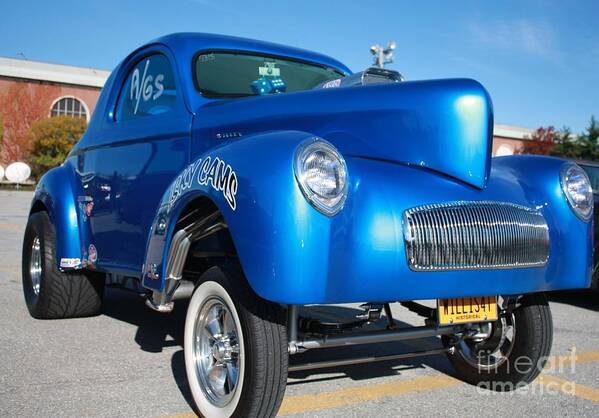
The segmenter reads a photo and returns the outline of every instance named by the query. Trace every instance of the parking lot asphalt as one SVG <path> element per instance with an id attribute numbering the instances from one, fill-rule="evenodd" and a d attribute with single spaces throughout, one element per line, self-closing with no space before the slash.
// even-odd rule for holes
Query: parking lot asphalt
<path id="1" fill-rule="evenodd" d="M 114 289 L 107 289 L 103 314 L 94 318 L 43 321 L 31 319 L 24 304 L 21 285 L 21 243 L 31 196 L 30 192 L 0 191 L 0 417 L 192 417 L 191 397 L 186 380 L 182 344 L 185 303 L 177 305 L 173 314 L 165 315 L 150 311 L 137 295 Z M 280 415 L 290 417 L 318 417 L 475 416 L 599 416 L 599 294 L 588 291 L 552 293 L 551 302 L 555 330 L 551 362 L 539 379 L 525 389 L 509 393 L 495 393 L 481 390 L 458 381 L 447 359 L 442 355 L 406 359 L 388 362 L 291 373 Z M 386 354 L 439 347 L 436 338 L 406 343 L 392 343 L 341 350 L 333 349 L 305 353 L 292 361 L 315 361 L 341 356 L 363 356 L 374 353 Z M 396 318 L 405 324 L 422 324 L 418 317 L 402 308 L 394 307 Z M 354 305 L 334 308 L 343 313 L 351 312 Z"/>

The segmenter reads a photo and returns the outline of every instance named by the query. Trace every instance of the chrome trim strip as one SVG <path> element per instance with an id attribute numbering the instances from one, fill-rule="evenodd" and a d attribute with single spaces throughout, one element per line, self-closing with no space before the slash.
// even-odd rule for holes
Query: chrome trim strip
<path id="1" fill-rule="evenodd" d="M 549 235 L 547 223 L 539 210 L 511 203 L 487 201 L 460 201 L 447 203 L 420 206 L 406 210 L 403 215 L 404 233 L 407 260 L 411 271 L 434 271 L 484 269 L 539 267 L 546 265 L 549 258 Z"/>

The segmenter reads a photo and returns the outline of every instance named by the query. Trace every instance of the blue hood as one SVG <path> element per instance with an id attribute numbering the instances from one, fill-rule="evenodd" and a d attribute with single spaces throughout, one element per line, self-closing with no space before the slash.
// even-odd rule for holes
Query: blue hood
<path id="1" fill-rule="evenodd" d="M 439 172 L 479 188 L 485 187 L 490 169 L 493 119 L 492 106 L 488 93 L 477 81 L 466 79 L 450 79 L 365 86 L 322 89 L 296 93 L 209 102 L 197 110 L 194 120 L 194 137 L 215 139 L 218 134 L 233 132 L 247 136 L 255 133 L 277 130 L 293 130 L 304 131 L 322 137 L 335 145 L 343 155 L 412 165 Z"/>

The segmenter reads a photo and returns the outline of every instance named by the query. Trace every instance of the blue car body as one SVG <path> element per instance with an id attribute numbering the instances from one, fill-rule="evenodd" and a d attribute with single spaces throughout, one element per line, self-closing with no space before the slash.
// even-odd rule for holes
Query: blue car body
<path id="1" fill-rule="evenodd" d="M 206 201 L 216 206 L 224 218 L 243 271 L 255 293 L 268 300 L 291 304 L 393 301 L 484 295 L 515 294 L 589 286 L 592 260 L 592 224 L 579 219 L 568 204 L 560 183 L 560 171 L 565 162 L 551 157 L 517 156 L 491 159 L 493 113 L 490 97 L 478 82 L 465 79 L 423 81 L 308 91 L 239 99 L 213 99 L 198 93 L 192 75 L 192 62 L 199 52 L 212 51 L 249 51 L 317 63 L 346 75 L 352 74 L 343 64 L 324 55 L 263 42 L 205 34 L 174 34 L 158 39 L 133 52 L 113 71 L 102 92 L 87 131 L 62 166 L 48 172 L 38 184 L 32 208 L 46 208 L 55 227 L 57 239 L 57 263 L 63 270 L 87 268 L 139 278 L 145 287 L 158 293 L 165 290 L 167 253 L 178 221 L 191 202 Z M 407 264 L 404 212 L 417 206 L 469 201 L 507 202 L 540 211 L 547 222 L 550 242 L 548 263 L 537 267 L 447 271 L 415 271 Z M 319 136 L 334 145 L 346 160 L 349 185 L 344 208 L 333 217 L 320 213 L 304 197 L 294 175 L 293 160 L 298 144 Z M 115 108 L 122 86 L 133 65 L 150 53 L 160 53 L 167 57 L 174 71 L 178 93 L 171 111 L 150 117 L 115 122 Z M 85 205 L 92 202 L 93 210 L 86 212 Z"/>

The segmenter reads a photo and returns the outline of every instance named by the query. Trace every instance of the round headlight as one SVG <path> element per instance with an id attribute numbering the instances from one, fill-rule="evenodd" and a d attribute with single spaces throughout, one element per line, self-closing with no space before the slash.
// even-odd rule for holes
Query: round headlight
<path id="1" fill-rule="evenodd" d="M 590 181 L 584 170 L 577 165 L 572 163 L 568 163 L 563 166 L 561 170 L 561 185 L 568 202 L 578 217 L 585 221 L 589 220 L 593 211 L 594 200 Z"/>
<path id="2" fill-rule="evenodd" d="M 334 215 L 342 209 L 347 195 L 347 169 L 345 161 L 333 145 L 319 138 L 313 138 L 299 145 L 296 151 L 294 169 L 296 179 L 306 199 L 318 210 L 328 216 Z"/>

